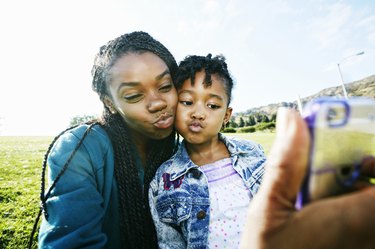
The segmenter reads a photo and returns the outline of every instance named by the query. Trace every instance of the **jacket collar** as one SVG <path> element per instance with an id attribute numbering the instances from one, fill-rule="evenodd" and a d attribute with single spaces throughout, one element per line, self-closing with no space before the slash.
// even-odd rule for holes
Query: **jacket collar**
<path id="1" fill-rule="evenodd" d="M 193 162 L 192 162 L 187 152 L 185 144 L 185 141 L 183 140 L 178 149 L 172 160 L 170 175 L 171 173 L 171 181 L 173 181 L 185 174 L 191 169 L 194 168 L 200 168 Z M 235 143 L 231 140 L 223 135 L 224 134 L 219 133 L 219 140 L 223 141 L 223 142 L 226 146 L 227 147 L 231 157 L 234 157 L 234 163 L 237 159 L 237 155 L 240 154 L 244 153 L 248 153 L 248 151 L 243 150 Z"/>

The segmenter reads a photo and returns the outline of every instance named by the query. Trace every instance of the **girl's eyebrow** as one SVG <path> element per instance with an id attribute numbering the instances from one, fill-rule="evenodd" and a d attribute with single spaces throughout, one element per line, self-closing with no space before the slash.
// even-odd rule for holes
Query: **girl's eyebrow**
<path id="1" fill-rule="evenodd" d="M 209 94 L 210 99 L 211 98 L 215 98 L 221 101 L 225 101 L 224 100 L 220 95 L 214 94 L 210 93 L 212 94 Z M 186 94 L 191 94 L 191 96 L 194 92 L 195 91 L 187 90 L 182 90 L 178 92 L 179 96 L 181 94 L 188 93 Z"/>
<path id="2" fill-rule="evenodd" d="M 216 98 L 220 100 L 220 101 L 224 101 L 224 100 L 220 95 L 214 94 L 209 94 L 210 98 Z"/>

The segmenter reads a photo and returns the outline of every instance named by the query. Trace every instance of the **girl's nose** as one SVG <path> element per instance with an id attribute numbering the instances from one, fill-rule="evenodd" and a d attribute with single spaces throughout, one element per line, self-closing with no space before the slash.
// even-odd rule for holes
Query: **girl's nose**
<path id="1" fill-rule="evenodd" d="M 197 109 L 193 111 L 191 116 L 192 116 L 193 119 L 203 120 L 205 119 L 205 115 L 203 111 L 201 109 L 200 111 L 198 107 Z"/>

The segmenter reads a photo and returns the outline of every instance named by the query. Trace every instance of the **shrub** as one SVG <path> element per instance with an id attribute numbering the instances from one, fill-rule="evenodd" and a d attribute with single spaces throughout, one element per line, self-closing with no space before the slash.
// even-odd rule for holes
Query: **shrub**
<path id="1" fill-rule="evenodd" d="M 239 129 L 239 132 L 244 133 L 252 133 L 256 131 L 256 128 L 252 126 L 248 126 L 250 127 L 246 127 Z"/>
<path id="2" fill-rule="evenodd" d="M 228 127 L 226 128 L 221 132 L 226 133 L 236 133 L 236 129 L 231 127 Z"/>
<path id="3" fill-rule="evenodd" d="M 273 122 L 266 123 L 262 122 L 263 123 L 259 123 L 256 127 L 256 129 L 261 131 L 264 130 L 268 129 L 270 130 L 274 130 L 275 128 L 275 123 Z"/>

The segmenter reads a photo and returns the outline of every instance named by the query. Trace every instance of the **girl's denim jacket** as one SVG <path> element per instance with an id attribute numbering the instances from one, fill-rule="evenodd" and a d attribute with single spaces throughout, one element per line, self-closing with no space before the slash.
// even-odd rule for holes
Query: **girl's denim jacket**
<path id="1" fill-rule="evenodd" d="M 161 165 L 150 185 L 149 194 L 149 200 L 152 216 L 156 227 L 159 246 L 160 249 L 169 248 L 207 248 L 208 231 L 210 216 L 210 205 L 207 179 L 198 166 L 191 161 L 187 153 L 184 142 L 182 142 L 177 153 L 167 161 Z M 248 188 L 251 195 L 255 195 L 259 188 L 264 171 L 264 164 L 266 160 L 264 152 L 260 145 L 247 140 L 241 140 L 233 138 L 228 138 L 219 133 L 219 138 L 224 142 L 228 149 L 232 162 L 232 166 L 239 174 Z"/>

